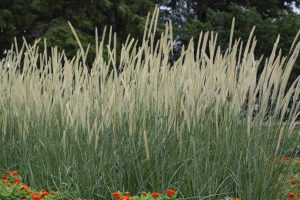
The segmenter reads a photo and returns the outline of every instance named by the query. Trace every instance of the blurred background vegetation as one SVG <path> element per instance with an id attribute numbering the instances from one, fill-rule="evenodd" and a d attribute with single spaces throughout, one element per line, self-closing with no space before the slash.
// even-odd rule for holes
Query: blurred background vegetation
<path id="1" fill-rule="evenodd" d="M 253 26 L 257 26 L 255 33 L 258 43 L 256 51 L 257 55 L 269 55 L 279 33 L 281 36 L 281 41 L 279 45 L 284 54 L 288 54 L 290 46 L 295 36 L 300 28 L 300 0 L 179 0 L 9 0 L 0 0 L 0 58 L 5 56 L 13 41 L 14 37 L 21 43 L 24 36 L 27 41 L 31 42 L 38 38 L 46 38 L 49 46 L 58 46 L 59 49 L 65 49 L 67 56 L 74 56 L 77 50 L 77 44 L 70 30 L 67 22 L 70 21 L 78 32 L 83 45 L 94 44 L 95 27 L 97 27 L 100 35 L 105 26 L 111 26 L 113 30 L 117 33 L 119 42 L 125 41 L 129 32 L 133 38 L 142 38 L 147 13 L 153 11 L 155 5 L 159 5 L 161 14 L 159 23 L 158 34 L 163 30 L 163 26 L 165 22 L 171 19 L 173 23 L 175 36 L 174 54 L 171 58 L 174 60 L 179 56 L 182 46 L 187 44 L 191 37 L 197 39 L 200 32 L 213 30 L 219 33 L 219 43 L 223 49 L 225 49 L 229 38 L 231 23 L 234 16 L 236 18 L 235 37 L 240 37 L 246 41 Z M 300 74 L 300 63 L 299 61 L 291 76 L 295 77 Z M 92 45 L 90 56 L 92 61 L 95 51 Z"/>

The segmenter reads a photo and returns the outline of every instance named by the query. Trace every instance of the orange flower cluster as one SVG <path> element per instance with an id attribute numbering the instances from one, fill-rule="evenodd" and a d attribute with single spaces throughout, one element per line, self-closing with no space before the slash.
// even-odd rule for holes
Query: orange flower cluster
<path id="1" fill-rule="evenodd" d="M 285 156 L 284 156 L 280 159 L 284 162 L 285 162 L 289 171 L 287 175 L 286 181 L 281 179 L 281 181 L 285 181 L 286 185 L 286 187 L 279 199 L 279 200 L 286 199 L 296 200 L 300 200 L 300 160 L 298 159 L 292 158 Z"/>
<path id="2" fill-rule="evenodd" d="M 0 180 L 0 199 L 2 199 L 2 195 L 7 197 L 7 191 L 10 191 L 11 198 L 10 196 L 8 197 L 12 199 L 27 200 L 49 200 L 62 199 L 66 200 L 71 198 L 62 198 L 62 196 L 57 192 L 49 192 L 43 189 L 39 191 L 34 190 L 29 187 L 28 185 L 23 183 L 21 178 L 18 174 L 17 171 L 14 171 L 6 170 L 4 176 L 3 174 Z M 85 199 L 76 199 L 79 200 L 87 200 Z"/>
<path id="3" fill-rule="evenodd" d="M 118 198 L 120 200 L 135 200 L 152 199 L 171 199 L 175 200 L 177 195 L 177 191 L 172 189 L 167 189 L 169 190 L 166 190 L 165 194 L 161 194 L 157 192 L 148 193 L 143 191 L 143 192 L 139 193 L 142 195 L 140 196 L 130 196 L 130 193 L 128 192 L 123 193 L 119 192 L 116 192 L 112 193 L 112 197 Z"/>
<path id="4" fill-rule="evenodd" d="M 30 189 L 30 188 L 27 184 L 23 184 L 21 179 L 18 175 L 17 171 L 13 171 L 7 170 L 5 171 L 5 175 L 2 175 L 2 181 L 6 186 L 7 187 L 11 187 L 19 189 L 19 191 L 15 191 L 15 193 L 19 194 L 20 197 L 21 195 L 21 200 L 25 200 L 29 199 L 36 200 L 44 200 L 45 197 L 49 195 L 54 194 L 54 192 L 48 192 L 45 190 L 35 191 Z"/>

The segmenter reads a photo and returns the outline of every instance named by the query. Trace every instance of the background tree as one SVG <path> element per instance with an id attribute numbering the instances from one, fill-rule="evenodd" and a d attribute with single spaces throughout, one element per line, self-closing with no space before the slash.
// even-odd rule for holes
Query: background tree
<path id="1" fill-rule="evenodd" d="M 175 49 L 175 59 L 180 52 L 180 47 L 187 44 L 191 37 L 198 39 L 199 32 L 212 30 L 219 33 L 219 41 L 223 50 L 227 47 L 229 38 L 232 19 L 236 17 L 235 38 L 241 38 L 246 41 L 252 28 L 256 26 L 255 36 L 259 42 L 256 51 L 256 55 L 269 55 L 279 33 L 282 37 L 279 46 L 285 55 L 288 53 L 293 40 L 300 28 L 300 15 L 292 10 L 299 7 L 300 1 L 286 0 L 226 0 L 181 0 L 177 1 L 171 0 L 165 0 L 161 9 L 162 13 L 161 20 L 164 21 L 171 19 L 173 21 L 175 34 L 177 38 Z M 300 74 L 300 61 L 292 73 L 292 79 Z"/>
<path id="2" fill-rule="evenodd" d="M 47 38 L 48 46 L 57 46 L 61 49 L 66 49 L 67 55 L 71 56 L 75 54 L 77 50 L 77 44 L 68 26 L 68 21 L 70 21 L 76 29 L 83 44 L 85 46 L 89 43 L 94 45 L 94 34 L 95 26 L 101 32 L 105 26 L 111 26 L 118 36 L 118 40 L 124 41 L 129 33 L 136 38 L 141 38 L 143 33 L 144 26 L 147 13 L 153 11 L 155 4 L 159 4 L 161 9 L 160 27 L 169 19 L 173 21 L 176 43 L 174 60 L 179 53 L 182 45 L 187 43 L 192 36 L 196 40 L 200 32 L 205 31 L 213 30 L 219 33 L 219 40 L 223 50 L 227 47 L 232 18 L 236 17 L 235 38 L 241 37 L 245 41 L 250 31 L 255 24 L 256 28 L 256 36 L 259 42 L 256 51 L 257 55 L 269 55 L 278 34 L 280 34 L 282 39 L 279 46 L 286 55 L 294 38 L 300 27 L 300 18 L 299 14 L 295 13 L 292 6 L 300 8 L 300 0 L 184 0 L 74 0 L 0 0 L 0 58 L 4 49 L 9 49 L 15 35 L 20 42 L 23 36 L 30 42 L 37 38 Z M 300 74 L 300 66 L 295 73 Z M 91 49 L 92 56 L 94 48 Z"/>
<path id="3" fill-rule="evenodd" d="M 70 21 L 77 30 L 81 39 L 83 44 L 94 43 L 94 35 L 95 27 L 98 27 L 99 32 L 103 30 L 104 26 L 111 26 L 118 35 L 118 40 L 124 40 L 129 33 L 134 37 L 141 37 L 142 35 L 146 16 L 148 12 L 153 10 L 155 6 L 160 1 L 146 0 L 141 1 L 139 0 L 14 0 L 8 1 L 4 0 L 0 0 L 0 50 L 8 49 L 13 41 L 13 37 L 16 36 L 18 40 L 22 40 L 23 35 L 30 42 L 37 38 L 47 38 L 49 46 L 55 45 L 62 49 L 66 49 L 69 55 L 73 55 L 77 48 L 77 45 L 69 28 L 67 22 Z"/>

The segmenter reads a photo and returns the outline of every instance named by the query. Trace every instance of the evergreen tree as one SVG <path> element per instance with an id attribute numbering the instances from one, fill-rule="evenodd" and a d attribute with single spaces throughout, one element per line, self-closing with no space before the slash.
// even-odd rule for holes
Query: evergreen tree
<path id="1" fill-rule="evenodd" d="M 0 0 L 0 56 L 4 49 L 9 49 L 13 41 L 15 35 L 20 42 L 23 36 L 30 42 L 38 38 L 46 38 L 49 46 L 57 46 L 61 49 L 66 49 L 67 55 L 72 56 L 77 50 L 77 44 L 68 26 L 68 21 L 70 21 L 76 29 L 84 47 L 89 43 L 94 45 L 94 31 L 97 26 L 100 36 L 104 26 L 111 26 L 118 36 L 118 40 L 124 41 L 129 33 L 136 38 L 142 38 L 146 15 L 153 10 L 156 4 L 161 4 L 161 22 L 159 25 L 161 28 L 165 21 L 171 19 L 173 22 L 176 40 L 175 53 L 179 54 L 181 45 L 187 43 L 192 36 L 196 40 L 201 31 L 213 30 L 219 33 L 219 40 L 223 49 L 225 49 L 229 38 L 231 22 L 234 16 L 236 18 L 235 37 L 240 37 L 246 40 L 250 31 L 255 24 L 256 28 L 256 36 L 259 42 L 256 51 L 257 55 L 263 54 L 268 55 L 278 34 L 280 34 L 282 39 L 279 46 L 283 51 L 286 54 L 300 26 L 300 18 L 298 14 L 294 13 L 291 5 L 300 7 L 300 0 L 189 0 L 72 0 Z M 93 46 L 90 51 L 93 53 Z"/>
<path id="2" fill-rule="evenodd" d="M 167 0 L 163 3 L 161 20 L 165 20 L 172 19 L 174 25 L 175 35 L 178 35 L 177 40 L 178 40 L 177 44 L 187 44 L 190 38 L 192 37 L 197 39 L 198 36 L 201 31 L 206 31 L 213 30 L 219 33 L 219 40 L 224 50 L 227 47 L 230 31 L 232 19 L 236 17 L 235 38 L 241 37 L 244 40 L 246 40 L 253 26 L 256 26 L 256 37 L 259 42 L 256 51 L 257 55 L 268 55 L 271 51 L 278 34 L 281 34 L 281 41 L 279 46 L 283 51 L 283 53 L 287 54 L 296 34 L 300 28 L 300 15 L 293 12 L 292 5 L 300 7 L 300 1 L 286 0 L 263 0 L 265 1 L 257 0 L 181 0 L 179 1 Z M 179 53 L 181 48 L 177 47 Z"/>
<path id="3" fill-rule="evenodd" d="M 156 0 L 93 0 L 14 0 L 8 1 L 4 0 L 0 0 L 0 50 L 8 49 L 13 41 L 13 37 L 16 36 L 18 40 L 22 40 L 23 35 L 30 42 L 37 38 L 47 38 L 49 46 L 55 45 L 62 49 L 66 49 L 69 54 L 73 56 L 77 45 L 69 28 L 67 22 L 70 21 L 77 30 L 84 45 L 88 43 L 94 43 L 94 36 L 95 26 L 100 31 L 104 30 L 104 26 L 111 26 L 119 37 L 119 40 L 124 41 L 129 33 L 134 37 L 142 37 L 146 14 L 154 9 L 156 3 L 160 2 Z"/>

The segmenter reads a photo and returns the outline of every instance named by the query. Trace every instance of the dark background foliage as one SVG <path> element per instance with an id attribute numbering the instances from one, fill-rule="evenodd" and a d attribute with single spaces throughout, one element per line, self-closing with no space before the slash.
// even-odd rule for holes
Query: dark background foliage
<path id="1" fill-rule="evenodd" d="M 160 19 L 160 28 L 169 18 L 173 22 L 176 41 L 174 60 L 179 55 L 181 46 L 186 44 L 192 36 L 196 40 L 201 31 L 206 31 L 213 30 L 219 33 L 219 39 L 221 47 L 225 49 L 228 41 L 232 19 L 236 18 L 235 38 L 241 37 L 246 40 L 253 26 L 256 25 L 256 37 L 259 42 L 256 51 L 257 55 L 264 55 L 268 56 L 278 35 L 281 34 L 281 41 L 279 46 L 286 55 L 295 36 L 300 28 L 300 15 L 294 10 L 300 7 L 300 0 L 180 0 L 9 0 L 0 0 L 0 57 L 5 56 L 5 50 L 9 49 L 15 36 L 21 43 L 24 36 L 27 41 L 31 42 L 38 38 L 46 38 L 49 46 L 58 46 L 59 49 L 66 49 L 67 56 L 74 56 L 77 50 L 77 44 L 68 26 L 68 21 L 70 21 L 79 33 L 80 38 L 85 46 L 89 43 L 94 45 L 94 31 L 97 26 L 100 35 L 105 26 L 111 26 L 116 33 L 117 31 L 119 41 L 124 41 L 129 33 L 136 38 L 141 38 L 143 31 L 147 13 L 153 11 L 156 4 L 160 5 L 161 12 Z M 293 76 L 300 74 L 300 65 L 298 64 L 293 72 Z M 95 53 L 92 45 L 91 54 Z M 164 30 L 158 28 L 158 32 Z"/>

